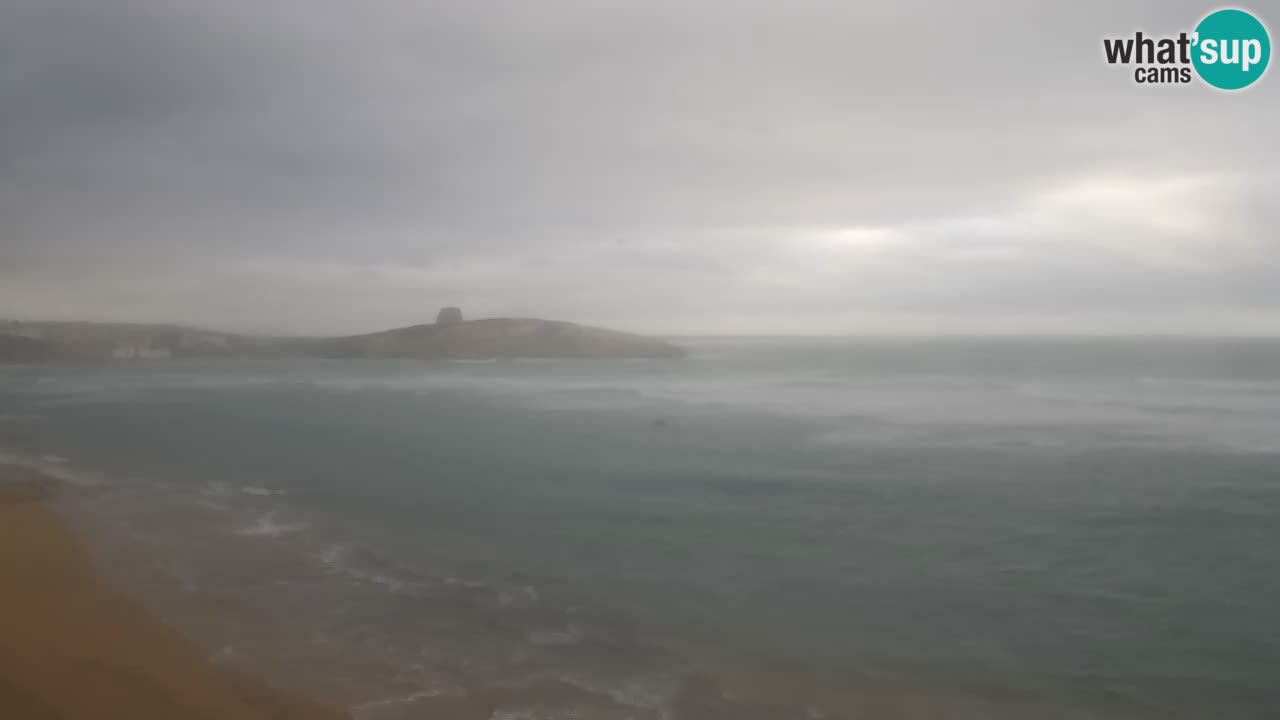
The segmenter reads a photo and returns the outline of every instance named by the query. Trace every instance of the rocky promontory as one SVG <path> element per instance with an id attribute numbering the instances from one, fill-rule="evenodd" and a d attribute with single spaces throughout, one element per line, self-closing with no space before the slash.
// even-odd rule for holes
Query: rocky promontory
<path id="1" fill-rule="evenodd" d="M 0 322 L 0 362 L 39 362 L 117 360 L 163 360 L 186 357 L 271 357 L 465 359 L 496 358 L 666 358 L 684 356 L 683 348 L 661 339 L 572 323 L 529 318 L 495 318 L 464 320 L 460 309 L 452 307 L 440 310 L 436 322 L 364 334 L 333 337 L 274 337 L 221 333 L 169 325 L 121 324 L 68 322 L 40 323 Z"/>

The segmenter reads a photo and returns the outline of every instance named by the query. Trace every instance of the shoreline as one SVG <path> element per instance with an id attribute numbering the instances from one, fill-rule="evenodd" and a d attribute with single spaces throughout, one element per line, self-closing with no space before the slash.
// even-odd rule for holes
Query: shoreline
<path id="1" fill-rule="evenodd" d="M 192 720 L 341 720 L 350 714 L 268 685 L 258 678 L 215 664 L 193 641 L 110 586 L 98 575 L 85 548 L 47 503 L 51 485 L 38 474 L 9 466 L 0 468 L 0 583 L 5 587 L 0 615 L 0 705 L 6 715 L 25 720 L 137 720 L 141 718 L 188 718 Z"/>
<path id="2" fill-rule="evenodd" d="M 179 583 L 148 568 L 146 540 L 99 537 L 96 514 L 77 506 L 71 496 L 97 481 L 61 467 L 62 459 L 0 453 L 0 587 L 0 716 L 30 720 L 376 720 L 411 717 L 489 720 L 532 712 L 605 708 L 607 699 L 565 682 L 535 687 L 498 685 L 433 687 L 402 682 L 397 667 L 345 659 L 309 645 L 306 628 L 285 618 L 257 616 L 218 596 L 193 595 Z"/>

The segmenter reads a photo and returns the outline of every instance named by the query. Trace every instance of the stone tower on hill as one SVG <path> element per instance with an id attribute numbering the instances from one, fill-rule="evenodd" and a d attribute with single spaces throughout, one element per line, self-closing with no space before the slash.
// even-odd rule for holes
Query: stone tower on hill
<path id="1" fill-rule="evenodd" d="M 463 316 L 459 307 L 444 307 L 439 311 L 436 321 L 437 325 L 453 325 L 463 323 Z"/>

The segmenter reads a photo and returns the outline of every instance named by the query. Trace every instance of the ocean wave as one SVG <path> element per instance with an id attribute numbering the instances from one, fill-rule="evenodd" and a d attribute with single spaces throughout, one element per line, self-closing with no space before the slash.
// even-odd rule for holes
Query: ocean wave
<path id="1" fill-rule="evenodd" d="M 500 606 L 507 607 L 535 604 L 539 599 L 539 595 L 536 588 L 530 584 L 518 587 L 499 590 L 497 594 L 497 602 Z"/>
<path id="2" fill-rule="evenodd" d="M 240 492 L 246 495 L 263 497 L 278 496 L 283 496 L 288 493 L 283 490 L 260 487 L 261 486 L 241 486 Z"/>
<path id="3" fill-rule="evenodd" d="M 541 714 L 533 710 L 523 709 L 508 709 L 500 708 L 495 710 L 488 720 L 549 720 L 550 716 Z"/>
<path id="4" fill-rule="evenodd" d="M 25 453 L 0 449 L 0 464 L 5 464 L 28 468 L 73 487 L 87 488 L 103 485 L 103 480 L 100 475 L 72 465 L 68 459 L 58 455 L 45 455 L 35 456 Z"/>
<path id="5" fill-rule="evenodd" d="M 470 589 L 485 589 L 489 587 L 486 583 L 460 578 L 453 576 L 447 576 L 442 580 L 445 585 L 465 588 Z"/>
<path id="6" fill-rule="evenodd" d="M 365 702 L 352 706 L 350 710 L 353 720 L 370 720 L 397 713 L 407 706 L 444 694 L 445 690 L 433 689 L 413 691 L 405 695 L 396 696 Z"/>
<path id="7" fill-rule="evenodd" d="M 580 626 L 571 625 L 563 629 L 536 629 L 526 633 L 526 639 L 533 645 L 543 647 L 566 647 L 580 644 L 586 635 Z"/>
<path id="8" fill-rule="evenodd" d="M 208 484 L 201 488 L 200 493 L 204 497 L 224 498 L 230 495 L 231 491 L 230 486 L 224 482 L 214 482 Z"/>
<path id="9" fill-rule="evenodd" d="M 235 534 L 248 537 L 274 538 L 295 533 L 304 530 L 308 527 L 306 523 L 285 523 L 277 520 L 277 513 L 270 512 L 260 516 L 251 524 L 235 530 Z"/>
<path id="10" fill-rule="evenodd" d="M 585 678 L 579 674 L 567 673 L 559 676 L 558 680 L 592 694 L 608 697 L 618 705 L 652 713 L 660 720 L 668 720 L 671 716 L 671 708 L 685 679 L 678 674 L 665 674 L 639 678 L 629 678 L 607 684 Z"/>
<path id="11" fill-rule="evenodd" d="M 1259 380 L 1235 380 L 1216 378 L 1184 378 L 1152 377 L 1138 377 L 1136 381 L 1139 385 L 1160 388 L 1185 389 L 1247 394 L 1251 395 L 1259 393 L 1270 394 L 1280 393 L 1280 382 Z"/>
<path id="12" fill-rule="evenodd" d="M 547 607 L 537 586 L 526 583 L 476 580 L 445 573 L 433 574 L 429 569 L 404 566 L 390 560 L 357 541 L 329 544 L 313 556 L 328 573 L 385 591 L 389 594 L 454 604 L 483 612 L 499 613 L 524 629 L 519 632 L 529 644 L 542 647 L 568 646 L 578 644 L 587 637 L 586 626 L 576 622 L 565 625 L 559 624 L 563 614 L 560 610 Z"/>
<path id="13" fill-rule="evenodd" d="M 392 593 L 398 594 L 422 587 L 422 583 L 397 576 L 391 573 L 372 569 L 361 564 L 352 558 L 359 546 L 352 543 L 341 543 L 328 546 L 318 554 L 318 560 L 332 572 L 339 573 L 351 579 L 381 587 Z"/>

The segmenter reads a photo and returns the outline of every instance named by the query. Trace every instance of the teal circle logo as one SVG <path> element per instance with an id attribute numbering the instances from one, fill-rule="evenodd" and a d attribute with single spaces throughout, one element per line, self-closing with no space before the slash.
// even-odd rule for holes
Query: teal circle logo
<path id="1" fill-rule="evenodd" d="M 1237 90 L 1255 83 L 1265 72 L 1270 56 L 1270 40 L 1265 26 L 1250 13 L 1236 9 L 1223 9 L 1214 12 L 1202 19 L 1196 28 L 1192 61 L 1199 76 L 1211 86 L 1225 90 Z"/>

